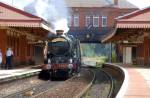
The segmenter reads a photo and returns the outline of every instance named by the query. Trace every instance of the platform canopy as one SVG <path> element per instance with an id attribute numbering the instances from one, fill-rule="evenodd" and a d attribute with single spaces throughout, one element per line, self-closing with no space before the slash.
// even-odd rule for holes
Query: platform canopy
<path id="1" fill-rule="evenodd" d="M 133 40 L 138 39 L 135 41 L 139 41 L 137 40 L 139 39 L 143 36 L 145 32 L 150 32 L 150 7 L 140 10 L 138 10 L 133 12 L 120 17 L 116 18 L 116 25 L 115 27 L 110 34 L 103 39 L 102 42 L 114 42 L 124 40 L 128 40 L 135 39 Z"/>
<path id="2" fill-rule="evenodd" d="M 45 21 L 41 18 L 37 16 L 31 14 L 21 10 L 14 7 L 1 2 L 0 3 L 0 28 L 15 28 L 19 29 L 28 30 L 28 31 L 34 33 L 32 32 L 44 33 L 42 32 L 46 33 L 49 33 L 51 30 L 50 25 Z"/>

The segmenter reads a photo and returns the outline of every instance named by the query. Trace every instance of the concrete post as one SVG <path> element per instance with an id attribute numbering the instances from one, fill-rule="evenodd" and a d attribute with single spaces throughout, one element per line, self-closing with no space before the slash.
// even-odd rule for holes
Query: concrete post
<path id="1" fill-rule="evenodd" d="M 109 58 L 109 62 L 112 62 L 112 43 L 110 43 L 110 47 Z"/>

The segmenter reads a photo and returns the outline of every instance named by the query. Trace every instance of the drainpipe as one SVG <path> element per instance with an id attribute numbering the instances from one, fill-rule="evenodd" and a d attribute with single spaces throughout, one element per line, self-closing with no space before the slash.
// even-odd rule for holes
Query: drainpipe
<path id="1" fill-rule="evenodd" d="M 118 6 L 116 5 L 118 5 L 118 0 L 114 0 L 114 5 Z"/>
<path id="2" fill-rule="evenodd" d="M 112 60 L 112 43 L 109 44 L 110 49 L 109 54 L 109 61 L 111 64 Z"/>

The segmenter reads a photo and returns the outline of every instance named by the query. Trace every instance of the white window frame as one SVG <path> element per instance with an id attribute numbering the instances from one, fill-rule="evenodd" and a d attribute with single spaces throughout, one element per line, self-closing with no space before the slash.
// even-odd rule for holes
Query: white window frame
<path id="1" fill-rule="evenodd" d="M 69 16 L 68 19 L 68 26 L 71 27 L 72 25 L 72 16 Z"/>
<path id="2" fill-rule="evenodd" d="M 99 21 L 99 15 L 93 15 L 93 27 L 99 27 Z M 98 19 L 97 21 L 94 20 L 97 19 Z M 96 21 L 97 23 L 95 23 Z"/>
<path id="3" fill-rule="evenodd" d="M 102 27 L 107 27 L 107 16 L 102 16 Z M 104 20 L 104 19 L 106 19 L 105 23 Z"/>
<path id="4" fill-rule="evenodd" d="M 85 20 L 85 25 L 87 28 L 90 24 L 91 22 L 91 18 L 90 15 L 86 15 Z"/>
<path id="5" fill-rule="evenodd" d="M 74 27 L 79 27 L 79 14 L 75 14 L 74 17 L 74 21 L 73 19 L 74 23 Z"/>

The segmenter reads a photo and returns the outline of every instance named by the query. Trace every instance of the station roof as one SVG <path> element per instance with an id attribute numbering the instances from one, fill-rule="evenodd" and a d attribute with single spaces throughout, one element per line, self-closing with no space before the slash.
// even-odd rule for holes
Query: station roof
<path id="1" fill-rule="evenodd" d="M 110 34 L 106 37 L 104 38 L 102 42 L 109 42 L 117 40 L 119 40 L 119 38 L 125 38 L 125 34 L 127 38 L 130 35 L 139 33 L 136 31 L 137 32 L 133 32 L 133 30 L 137 30 L 139 31 L 141 29 L 150 29 L 150 7 L 147 8 L 140 10 L 138 10 L 133 12 L 120 17 L 116 18 L 116 26 L 114 30 L 113 30 L 111 34 Z M 122 33 L 123 32 L 125 33 Z"/>
<path id="2" fill-rule="evenodd" d="M 118 0 L 118 5 L 114 5 L 114 0 L 65 0 L 68 7 L 111 7 L 126 8 L 138 8 L 126 0 Z"/>
<path id="3" fill-rule="evenodd" d="M 121 17 L 118 17 L 117 20 L 117 28 L 150 28 L 150 17 L 149 19 L 150 15 L 150 7 L 144 9 L 142 10 L 138 10 L 131 13 L 125 15 Z"/>
<path id="4" fill-rule="evenodd" d="M 33 27 L 42 28 L 48 31 L 50 31 L 50 27 L 48 23 L 41 18 L 33 15 L 21 10 L 14 7 L 1 2 L 0 3 L 0 26 L 9 27 Z"/>

